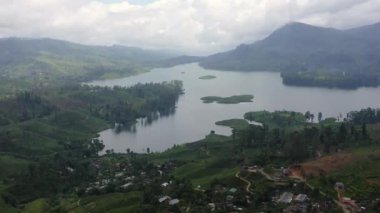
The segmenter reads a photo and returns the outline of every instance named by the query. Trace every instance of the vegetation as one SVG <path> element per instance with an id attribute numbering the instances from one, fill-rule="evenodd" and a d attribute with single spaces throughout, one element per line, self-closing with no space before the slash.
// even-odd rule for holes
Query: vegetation
<path id="1" fill-rule="evenodd" d="M 340 72 L 336 73 L 322 72 L 313 72 L 307 71 L 309 72 L 285 72 L 281 73 L 281 76 L 285 85 L 306 86 L 329 87 L 345 88 L 350 89 L 354 89 L 365 86 L 369 87 L 370 86 L 375 87 L 379 85 L 379 80 L 372 75 L 359 74 Z"/>
<path id="2" fill-rule="evenodd" d="M 368 108 L 367 109 L 363 109 L 359 111 L 353 111 L 347 114 L 348 119 L 357 124 L 361 124 L 365 123 L 368 124 L 372 124 L 379 123 L 380 121 L 380 109 L 376 109 Z"/>
<path id="3" fill-rule="evenodd" d="M 210 75 L 207 75 L 199 77 L 199 79 L 206 80 L 215 79 L 216 77 L 217 76 Z"/>
<path id="4" fill-rule="evenodd" d="M 211 103 L 216 102 L 220 104 L 234 104 L 246 102 L 252 102 L 252 99 L 255 97 L 252 95 L 235 95 L 228 97 L 210 96 L 202 97 L 201 100 L 205 103 Z"/>
<path id="5" fill-rule="evenodd" d="M 250 121 L 255 121 L 261 123 L 263 123 L 271 127 L 283 127 L 285 126 L 290 127 L 299 126 L 305 124 L 306 120 L 306 117 L 301 113 L 285 111 L 276 111 L 272 113 L 267 111 L 258 111 L 256 112 L 248 112 L 244 114 L 244 118 Z"/>
<path id="6" fill-rule="evenodd" d="M 219 121 L 214 124 L 218 125 L 227 126 L 232 128 L 235 129 L 244 129 L 248 128 L 249 124 L 247 121 L 248 120 L 240 119 L 229 119 L 227 120 Z"/>
<path id="7" fill-rule="evenodd" d="M 354 88 L 365 86 L 378 86 L 380 73 L 378 59 L 379 61 L 379 48 L 373 46 L 378 46 L 379 40 L 372 36 L 378 34 L 379 25 L 374 25 L 348 30 L 339 30 L 319 27 L 298 23 L 291 23 L 275 31 L 270 35 L 264 39 L 253 44 L 244 44 L 239 46 L 235 49 L 227 52 L 214 54 L 199 61 L 201 66 L 210 69 L 226 70 L 249 71 L 253 71 L 264 70 L 281 72 L 285 84 L 291 85 Z"/>
<path id="8" fill-rule="evenodd" d="M 297 193 L 307 193 L 313 203 L 323 204 L 325 209 L 334 209 L 335 204 L 330 201 L 337 198 L 334 186 L 338 181 L 347 185 L 344 194 L 362 202 L 370 211 L 375 212 L 380 203 L 376 201 L 380 193 L 379 155 L 380 127 L 380 110 L 370 108 L 351 112 L 343 119 L 323 118 L 322 112 L 315 115 L 309 111 L 302 113 L 286 111 L 261 111 L 244 113 L 244 119 L 232 119 L 216 122 L 216 124 L 232 127 L 231 136 L 216 135 L 213 131 L 203 139 L 196 142 L 180 145 L 161 153 L 137 154 L 129 150 L 125 153 L 118 154 L 109 149 L 104 156 L 97 155 L 105 146 L 97 137 L 96 133 L 108 127 L 129 128 L 139 118 L 145 117 L 150 121 L 174 113 L 177 100 L 182 93 L 182 83 L 178 81 L 163 83 L 138 84 L 129 88 L 115 87 L 111 88 L 80 85 L 81 81 L 135 73 L 141 68 L 155 63 L 156 59 L 140 62 L 135 54 L 142 50 L 132 50 L 119 47 L 90 47 L 48 40 L 34 42 L 10 39 L 0 41 L 0 46 L 7 51 L 0 51 L 1 88 L 4 92 L 0 99 L 0 212 L 201 212 L 210 211 L 209 203 L 218 204 L 217 211 L 278 212 L 287 208 L 286 204 L 274 204 L 271 199 L 278 196 L 278 191 L 292 190 Z M 227 97 L 203 97 L 203 102 L 231 103 L 251 102 L 254 96 L 243 95 Z M 297 176 L 284 178 L 287 168 Z M 331 78 L 335 77 L 330 73 L 313 76 Z M 19 54 L 21 58 L 13 58 L 9 51 Z M 91 54 L 84 56 L 80 53 L 90 50 Z M 167 201 L 159 201 L 164 195 L 169 197 Z M 248 166 L 252 167 L 255 172 L 249 172 Z M 299 173 L 291 170 L 299 167 Z M 24 48 L 16 48 L 18 44 Z"/>
<path id="9" fill-rule="evenodd" d="M 167 83 L 155 84 L 139 84 L 129 88 L 114 87 L 114 88 L 86 86 L 69 86 L 53 90 L 37 90 L 20 93 L 13 97 L 7 98 L 0 101 L 0 114 L 4 121 L 0 128 L 0 150 L 3 154 L 0 158 L 1 178 L 6 181 L 8 186 L 5 193 L 6 200 L 12 206 L 34 199 L 44 197 L 49 197 L 59 193 L 66 192 L 76 185 L 93 179 L 95 170 L 89 167 L 90 159 L 98 157 L 98 152 L 104 148 L 102 142 L 96 139 L 96 133 L 105 128 L 111 127 L 115 123 L 127 127 L 134 123 L 138 117 L 147 117 L 153 119 L 173 113 L 177 99 L 182 92 L 182 83 L 177 81 Z"/>
<path id="10" fill-rule="evenodd" d="M 0 88 L 2 92 L 1 97 L 13 95 L 21 91 L 33 88 L 60 87 L 59 86 L 76 84 L 97 79 L 114 78 L 132 75 L 148 71 L 151 67 L 159 65 L 161 61 L 173 57 L 170 55 L 156 51 L 150 51 L 127 47 L 118 46 L 106 47 L 81 45 L 63 41 L 48 39 L 26 39 L 8 38 L 6 39 L 0 39 Z"/>

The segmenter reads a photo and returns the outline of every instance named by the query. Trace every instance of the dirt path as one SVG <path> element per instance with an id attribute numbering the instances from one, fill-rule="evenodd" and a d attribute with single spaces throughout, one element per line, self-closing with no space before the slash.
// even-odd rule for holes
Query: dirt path
<path id="1" fill-rule="evenodd" d="M 271 181 L 275 181 L 271 176 L 262 169 L 259 170 L 259 171 L 261 175 L 263 175 L 266 179 Z"/>
<path id="2" fill-rule="evenodd" d="M 252 194 L 252 192 L 250 190 L 251 184 L 252 186 L 251 182 L 246 179 L 242 177 L 240 177 L 240 171 L 236 173 L 235 176 L 235 177 L 239 179 L 247 184 L 246 189 L 245 187 L 246 192 Z"/>

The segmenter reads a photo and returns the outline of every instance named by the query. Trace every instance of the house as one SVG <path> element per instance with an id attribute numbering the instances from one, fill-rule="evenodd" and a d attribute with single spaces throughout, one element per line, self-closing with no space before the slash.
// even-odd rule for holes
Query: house
<path id="1" fill-rule="evenodd" d="M 162 197 L 158 199 L 159 203 L 163 203 L 163 202 L 171 200 L 171 197 L 167 196 L 162 196 Z"/>
<path id="2" fill-rule="evenodd" d="M 229 191 L 229 192 L 234 194 L 235 192 L 236 194 L 237 190 L 236 188 L 231 188 Z"/>
<path id="3" fill-rule="evenodd" d="M 291 203 L 293 199 L 293 195 L 295 194 L 288 192 L 284 192 L 284 194 L 283 192 L 277 202 L 282 203 Z"/>
<path id="4" fill-rule="evenodd" d="M 247 171 L 252 173 L 256 173 L 259 172 L 260 168 L 259 166 L 255 165 L 253 166 L 251 166 L 247 168 Z"/>
<path id="5" fill-rule="evenodd" d="M 229 195 L 227 197 L 226 195 L 226 200 L 229 204 L 230 203 L 233 201 L 234 197 L 235 196 Z"/>
<path id="6" fill-rule="evenodd" d="M 125 180 L 126 181 L 134 180 L 135 176 L 129 176 L 131 177 L 126 177 Z"/>
<path id="7" fill-rule="evenodd" d="M 119 178 L 123 176 L 125 174 L 122 172 L 117 173 L 115 174 L 115 178 Z"/>
<path id="8" fill-rule="evenodd" d="M 121 186 L 119 186 L 123 189 L 127 189 L 128 187 L 133 185 L 133 183 L 127 183 L 125 184 Z"/>
<path id="9" fill-rule="evenodd" d="M 161 184 L 162 187 L 166 187 L 170 184 L 166 182 L 165 182 Z"/>
<path id="10" fill-rule="evenodd" d="M 295 202 L 302 202 L 300 203 L 307 201 L 308 197 L 306 194 L 299 194 L 295 196 L 294 199 Z"/>
<path id="11" fill-rule="evenodd" d="M 169 201 L 169 205 L 173 206 L 174 205 L 178 204 L 180 202 L 179 199 L 173 199 Z"/>
<path id="12" fill-rule="evenodd" d="M 210 203 L 209 202 L 208 207 L 211 211 L 214 211 L 216 207 L 215 203 Z"/>

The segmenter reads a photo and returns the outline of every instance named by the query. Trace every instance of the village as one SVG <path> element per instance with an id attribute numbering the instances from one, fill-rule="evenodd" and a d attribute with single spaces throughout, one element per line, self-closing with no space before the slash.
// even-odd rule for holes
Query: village
<path id="1" fill-rule="evenodd" d="M 325 212 L 331 209 L 341 208 L 345 212 L 366 212 L 364 207 L 358 205 L 355 201 L 343 196 L 344 183 L 336 183 L 337 197 L 332 198 L 317 189 L 312 188 L 305 180 L 293 173 L 291 168 L 284 167 L 267 169 L 256 165 L 243 165 L 236 174 L 234 180 L 230 184 L 217 180 L 212 181 L 210 187 L 194 186 L 188 180 L 176 178 L 170 174 L 181 162 L 167 161 L 161 164 L 150 163 L 142 158 L 119 155 L 107 155 L 96 160 L 91 164 L 98 170 L 97 180 L 78 189 L 78 194 L 89 196 L 116 192 L 125 193 L 132 191 L 144 191 L 144 203 L 158 205 L 160 210 L 172 212 L 182 212 L 186 210 L 199 208 L 211 212 L 265 212 L 274 211 L 307 213 L 308 212 Z"/>

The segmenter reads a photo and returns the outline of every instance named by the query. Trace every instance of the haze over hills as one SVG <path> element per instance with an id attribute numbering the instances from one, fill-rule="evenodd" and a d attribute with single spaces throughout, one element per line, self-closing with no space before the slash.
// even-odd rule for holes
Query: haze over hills
<path id="1" fill-rule="evenodd" d="M 380 44 L 378 37 L 380 37 L 380 26 L 379 24 L 343 31 L 330 28 L 325 28 L 299 23 L 291 23 L 275 31 L 266 38 L 253 44 L 248 44 L 240 45 L 235 49 L 227 52 L 215 54 L 208 57 L 202 61 L 201 65 L 206 68 L 228 70 L 261 70 L 284 71 L 326 71 L 330 72 L 337 71 L 361 72 L 378 71 L 379 60 Z"/>
<path id="2" fill-rule="evenodd" d="M 145 50 L 133 47 L 117 46 L 88 46 L 59 40 L 49 39 L 35 39 L 7 38 L 5 39 L 0 39 L 0 73 L 3 78 L 16 80 L 19 81 L 23 79 L 30 81 L 30 79 L 39 78 L 47 80 L 67 80 L 74 79 L 77 81 L 91 80 L 97 78 L 101 78 L 118 77 L 138 73 L 148 68 L 153 66 L 160 61 L 176 55 L 160 51 L 152 50 Z"/>
<path id="3" fill-rule="evenodd" d="M 346 30 L 341 30 L 319 27 L 296 22 L 290 23 L 275 31 L 263 40 L 250 44 L 242 44 L 233 50 L 204 57 L 184 56 L 177 57 L 173 54 L 164 51 L 144 50 L 135 47 L 113 46 L 89 46 L 51 39 L 20 39 L 16 38 L 0 39 L 0 74 L 8 79 L 21 79 L 39 73 L 40 77 L 47 79 L 55 79 L 60 78 L 84 81 L 96 78 L 113 78 L 138 73 L 153 67 L 162 66 L 173 66 L 178 64 L 199 62 L 202 67 L 210 69 L 245 71 L 265 70 L 282 72 L 284 84 L 310 86 L 344 87 L 355 88 L 362 86 L 379 86 L 380 66 L 380 23 Z"/>

